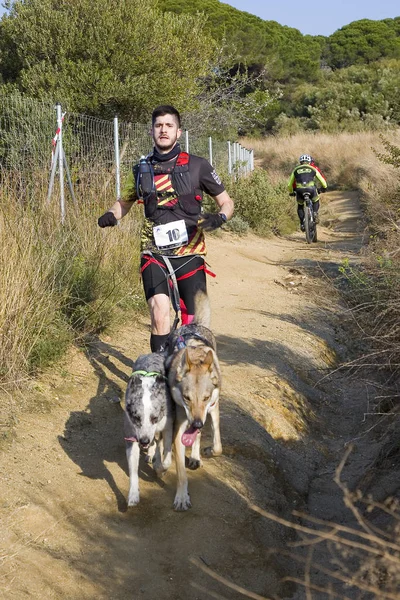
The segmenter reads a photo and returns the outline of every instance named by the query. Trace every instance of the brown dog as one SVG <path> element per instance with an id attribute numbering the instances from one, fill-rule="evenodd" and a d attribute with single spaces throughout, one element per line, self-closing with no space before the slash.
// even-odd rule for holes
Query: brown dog
<path id="1" fill-rule="evenodd" d="M 218 457 L 222 452 L 219 421 L 219 396 L 221 384 L 221 375 L 216 350 L 215 338 L 208 327 L 210 314 L 208 298 L 204 292 L 198 292 L 196 296 L 195 320 L 192 324 L 183 326 L 171 334 L 169 345 L 169 355 L 166 360 L 169 385 L 172 397 L 176 404 L 176 417 L 174 431 L 174 445 L 177 474 L 177 490 L 174 503 L 175 510 L 187 510 L 191 505 L 185 463 L 185 447 L 192 446 L 192 451 L 188 467 L 195 469 L 201 466 L 200 451 L 201 430 L 209 413 L 212 419 L 213 445 L 205 450 L 205 455 Z"/>

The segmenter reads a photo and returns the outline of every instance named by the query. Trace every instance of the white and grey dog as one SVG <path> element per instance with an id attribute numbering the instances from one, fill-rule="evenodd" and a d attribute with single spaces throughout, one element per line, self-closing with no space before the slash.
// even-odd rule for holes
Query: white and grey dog
<path id="1" fill-rule="evenodd" d="M 174 404 L 171 399 L 165 374 L 164 358 L 161 354 L 153 353 L 139 356 L 133 366 L 133 372 L 128 382 L 125 396 L 124 433 L 129 471 L 130 484 L 128 498 L 128 506 L 134 506 L 138 504 L 140 498 L 138 473 L 140 449 L 148 452 L 147 460 L 150 464 L 154 460 L 154 469 L 158 476 L 162 476 L 171 464 L 172 442 L 174 414 Z"/>

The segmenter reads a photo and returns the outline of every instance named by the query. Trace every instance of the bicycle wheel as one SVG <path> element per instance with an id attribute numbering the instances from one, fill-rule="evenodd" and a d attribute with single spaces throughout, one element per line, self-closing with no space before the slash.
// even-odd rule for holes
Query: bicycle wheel
<path id="1" fill-rule="evenodd" d="M 318 241 L 317 236 L 317 226 L 314 220 L 314 230 L 313 241 L 312 239 L 313 243 L 314 243 Z"/>
<path id="2" fill-rule="evenodd" d="M 306 240 L 309 245 L 313 242 L 315 234 L 315 225 L 312 214 L 312 210 L 309 205 L 305 204 L 304 209 L 304 221 Z"/>

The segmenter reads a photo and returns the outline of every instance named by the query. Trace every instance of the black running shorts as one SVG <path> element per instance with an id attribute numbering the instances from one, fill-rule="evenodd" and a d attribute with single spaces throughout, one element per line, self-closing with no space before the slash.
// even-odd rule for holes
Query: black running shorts
<path id="1" fill-rule="evenodd" d="M 206 293 L 206 274 L 204 270 L 205 264 L 204 257 L 197 255 L 192 256 L 174 257 L 168 257 L 173 268 L 176 276 L 179 294 L 186 307 L 188 314 L 194 314 L 194 297 L 199 288 Z M 142 278 L 145 295 L 147 300 L 157 294 L 161 294 L 170 295 L 169 288 L 169 272 L 161 255 L 153 254 L 152 256 L 159 264 L 153 262 L 149 262 L 142 272 Z M 143 254 L 141 261 L 141 266 L 142 270 L 150 258 L 149 255 Z M 187 277 L 182 277 L 186 275 L 190 275 Z"/>

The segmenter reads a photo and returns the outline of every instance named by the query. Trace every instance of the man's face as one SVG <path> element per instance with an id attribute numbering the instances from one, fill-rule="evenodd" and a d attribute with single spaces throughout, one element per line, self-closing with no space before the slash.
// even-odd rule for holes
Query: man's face
<path id="1" fill-rule="evenodd" d="M 161 153 L 168 153 L 175 145 L 181 134 L 181 130 L 178 126 L 175 116 L 170 114 L 157 117 L 152 127 L 152 136 L 156 149 Z"/>

